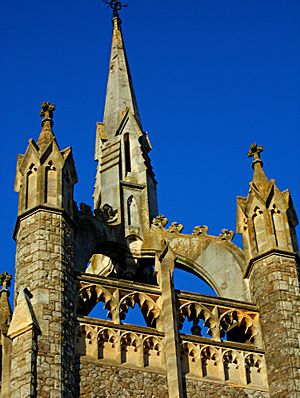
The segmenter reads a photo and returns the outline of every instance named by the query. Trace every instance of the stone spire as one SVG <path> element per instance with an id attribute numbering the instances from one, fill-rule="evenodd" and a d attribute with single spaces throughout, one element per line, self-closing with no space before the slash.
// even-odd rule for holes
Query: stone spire
<path id="1" fill-rule="evenodd" d="M 142 130 L 141 123 L 131 76 L 125 48 L 122 35 L 121 24 L 121 20 L 118 15 L 113 17 L 113 28 L 111 54 L 106 95 L 104 117 L 104 126 L 107 138 L 109 139 L 115 136 L 125 112 L 129 109 L 135 117 L 136 121 Z"/>
<path id="2" fill-rule="evenodd" d="M 55 138 L 52 128 L 54 123 L 53 120 L 53 113 L 55 109 L 55 105 L 54 104 L 50 104 L 50 102 L 43 102 L 42 104 L 42 108 L 40 112 L 40 116 L 43 117 L 43 118 L 41 122 L 42 128 L 41 132 L 37 141 L 37 144 L 42 152 Z"/>
<path id="3" fill-rule="evenodd" d="M 94 194 L 94 209 L 101 219 L 106 210 L 110 208 L 110 213 L 115 215 L 107 221 L 115 226 L 121 224 L 126 237 L 134 234 L 141 239 L 144 234 L 150 227 L 152 219 L 158 214 L 157 205 L 156 182 L 149 155 L 151 144 L 147 134 L 142 129 L 127 58 L 121 30 L 121 21 L 117 12 L 123 6 L 119 1 L 109 0 L 105 2 L 114 10 L 112 44 L 108 79 L 103 123 L 97 123 L 96 130 L 95 161 L 98 161 Z"/>

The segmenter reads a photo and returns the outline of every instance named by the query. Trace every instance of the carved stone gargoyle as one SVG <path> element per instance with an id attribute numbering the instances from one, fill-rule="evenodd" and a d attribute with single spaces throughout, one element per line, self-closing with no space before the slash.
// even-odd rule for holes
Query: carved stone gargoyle
<path id="1" fill-rule="evenodd" d="M 118 216 L 118 210 L 116 209 L 114 210 L 108 203 L 104 204 L 102 208 L 95 209 L 94 212 L 95 215 L 99 220 L 109 224 L 114 222 L 117 220 Z"/>
<path id="2" fill-rule="evenodd" d="M 93 214 L 91 208 L 92 207 L 84 203 L 80 203 L 80 210 L 83 214 L 87 215 L 91 215 L 92 216 Z"/>

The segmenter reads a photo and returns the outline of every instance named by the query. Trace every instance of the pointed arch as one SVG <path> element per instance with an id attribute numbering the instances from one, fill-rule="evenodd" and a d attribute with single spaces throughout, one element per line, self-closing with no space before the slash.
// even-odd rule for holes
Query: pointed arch
<path id="1" fill-rule="evenodd" d="M 282 212 L 280 211 L 275 203 L 273 203 L 271 209 L 272 225 L 273 223 L 274 234 L 275 238 L 276 246 L 283 248 L 287 248 L 287 242 L 285 230 L 284 220 Z"/>
<path id="2" fill-rule="evenodd" d="M 128 225 L 132 227 L 138 227 L 139 225 L 139 219 L 137 202 L 136 198 L 132 195 L 128 198 L 127 202 L 128 216 Z"/>
<path id="3" fill-rule="evenodd" d="M 265 248 L 267 243 L 265 223 L 264 217 L 264 213 L 263 212 L 259 206 L 255 206 L 252 218 L 253 222 L 255 239 L 256 245 L 256 249 L 257 251 L 261 251 Z"/>
<path id="4" fill-rule="evenodd" d="M 56 167 L 54 166 L 52 161 L 50 160 L 45 168 L 45 180 L 44 199 L 45 203 L 49 204 L 50 205 L 57 205 L 57 176 Z"/>
<path id="5" fill-rule="evenodd" d="M 26 183 L 25 204 L 25 209 L 31 208 L 35 206 L 37 203 L 37 169 L 34 163 L 30 163 L 32 164 L 29 167 L 28 171 L 26 174 Z"/>

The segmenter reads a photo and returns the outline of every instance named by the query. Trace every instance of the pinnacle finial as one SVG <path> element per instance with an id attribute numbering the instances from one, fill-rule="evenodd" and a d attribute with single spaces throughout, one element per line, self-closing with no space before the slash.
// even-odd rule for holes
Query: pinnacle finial
<path id="1" fill-rule="evenodd" d="M 129 5 L 125 4 L 122 4 L 120 1 L 116 0 L 103 0 L 108 6 L 109 7 L 113 10 L 113 17 L 119 17 L 119 11 L 123 8 L 127 7 Z"/>
<path id="2" fill-rule="evenodd" d="M 54 104 L 52 104 L 49 102 L 43 102 L 42 104 L 42 108 L 40 112 L 40 116 L 43 117 L 44 117 L 41 123 L 42 125 L 43 126 L 46 121 L 50 121 L 51 126 L 53 126 L 53 113 L 56 108 Z"/>
<path id="3" fill-rule="evenodd" d="M 6 291 L 7 289 L 11 284 L 12 275 L 11 275 L 6 272 L 5 272 L 1 274 L 0 275 L 0 286 L 2 286 L 2 291 Z"/>
<path id="4" fill-rule="evenodd" d="M 248 157 L 252 157 L 254 158 L 253 163 L 261 163 L 262 165 L 261 157 L 260 159 L 260 154 L 263 150 L 264 149 L 263 146 L 259 146 L 255 143 L 253 144 L 251 144 L 250 149 L 248 152 Z"/>

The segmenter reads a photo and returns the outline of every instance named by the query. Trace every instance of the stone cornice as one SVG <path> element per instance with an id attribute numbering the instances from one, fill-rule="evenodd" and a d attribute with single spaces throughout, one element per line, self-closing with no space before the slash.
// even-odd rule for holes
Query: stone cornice
<path id="1" fill-rule="evenodd" d="M 278 248 L 273 248 L 271 249 L 266 251 L 250 259 L 247 267 L 245 271 L 244 278 L 248 278 L 251 272 L 253 267 L 256 262 L 271 256 L 273 255 L 277 255 L 292 258 L 299 264 L 299 255 L 297 252 L 293 252 L 286 250 Z"/>
<path id="2" fill-rule="evenodd" d="M 21 221 L 26 218 L 40 211 L 45 211 L 56 214 L 62 215 L 68 222 L 72 227 L 75 227 L 75 224 L 73 220 L 67 212 L 63 209 L 59 209 L 54 207 L 43 205 L 39 205 L 26 211 L 21 214 L 17 217 L 17 219 L 13 233 L 13 239 L 16 240 L 16 238 Z"/>

